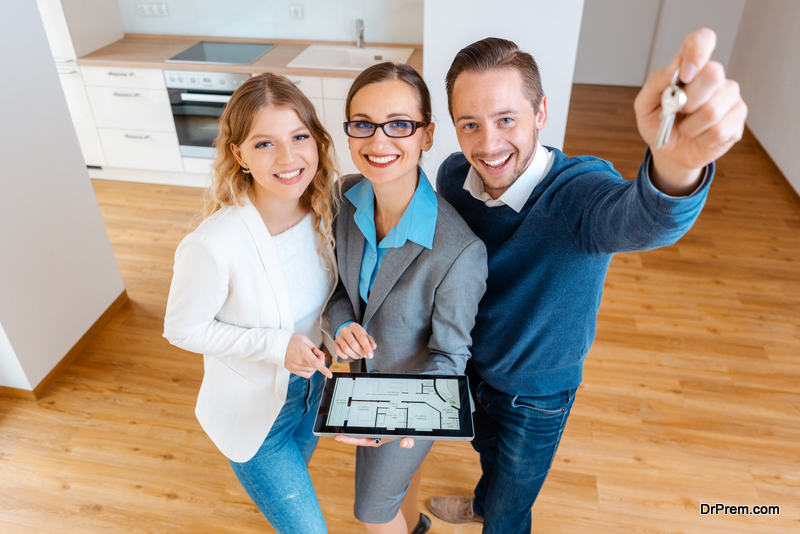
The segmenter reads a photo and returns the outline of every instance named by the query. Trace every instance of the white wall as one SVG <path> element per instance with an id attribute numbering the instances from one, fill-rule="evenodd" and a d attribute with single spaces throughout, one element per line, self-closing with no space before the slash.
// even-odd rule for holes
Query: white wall
<path id="1" fill-rule="evenodd" d="M 574 78 L 575 83 L 588 84 L 634 86 L 641 86 L 645 81 L 649 57 L 658 18 L 661 0 L 585 0 Z"/>
<path id="2" fill-rule="evenodd" d="M 0 326 L 0 385 L 27 390 L 32 390 L 33 388 L 28 380 L 12 346 L 6 335 L 1 323 Z"/>
<path id="3" fill-rule="evenodd" d="M 313 40 L 355 41 L 355 19 L 365 19 L 365 41 L 370 42 L 382 42 L 416 44 L 422 44 L 422 22 L 423 0 L 164 0 L 169 12 L 168 17 L 144 17 L 137 14 L 136 7 L 142 0 L 118 0 L 125 32 L 161 34 Z M 301 5 L 305 13 L 302 19 L 291 19 L 289 7 L 294 5 Z"/>
<path id="4" fill-rule="evenodd" d="M 36 2 L 14 2 L 6 4 L 0 22 L 0 62 L 4 80 L 0 87 L 0 163 L 0 327 L 5 332 L 0 338 L 0 386 L 33 390 L 122 292 L 124 288 L 71 121 Z"/>
<path id="5" fill-rule="evenodd" d="M 425 79 L 431 92 L 434 120 L 436 124 L 434 147 L 423 159 L 423 166 L 432 181 L 442 161 L 451 153 L 459 150 L 454 128 L 448 113 L 444 78 L 457 52 L 467 45 L 487 37 L 501 37 L 515 42 L 522 50 L 532 54 L 539 66 L 544 90 L 547 96 L 548 122 L 539 139 L 542 143 L 559 148 L 563 147 L 584 0 L 563 0 L 556 2 L 545 0 L 496 0 L 490 3 L 483 0 L 425 0 L 425 17 L 423 67 Z"/>
<path id="6" fill-rule="evenodd" d="M 77 57 L 88 54 L 123 37 L 124 32 L 118 6 L 116 0 L 47 0 L 51 2 L 61 2 L 66 20 L 73 43 L 74 50 Z"/>
<path id="7" fill-rule="evenodd" d="M 679 50 L 686 35 L 702 27 L 709 27 L 717 33 L 717 45 L 711 59 L 721 62 L 723 66 L 727 67 L 746 0 L 662 0 L 657 28 L 652 47 L 648 69 L 648 74 L 659 68 L 663 68 Z"/>
<path id="8" fill-rule="evenodd" d="M 728 69 L 729 77 L 739 82 L 742 95 L 749 108 L 747 125 L 796 191 L 800 193 L 800 106 L 798 91 L 800 87 L 800 3 L 796 0 L 747 0 Z"/>

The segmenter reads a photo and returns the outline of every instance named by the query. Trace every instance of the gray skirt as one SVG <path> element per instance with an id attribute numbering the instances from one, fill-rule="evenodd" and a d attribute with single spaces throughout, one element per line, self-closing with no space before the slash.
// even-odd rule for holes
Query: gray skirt
<path id="1" fill-rule="evenodd" d="M 416 440 L 413 449 L 400 448 L 400 438 L 378 447 L 357 447 L 356 463 L 354 516 L 360 521 L 366 523 L 382 524 L 390 522 L 397 515 L 409 486 L 411 479 L 422 463 L 433 445 L 433 440 Z"/>

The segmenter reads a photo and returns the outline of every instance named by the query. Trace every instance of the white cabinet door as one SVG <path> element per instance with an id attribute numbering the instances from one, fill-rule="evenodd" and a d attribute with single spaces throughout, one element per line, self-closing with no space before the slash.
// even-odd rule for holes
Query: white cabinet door
<path id="1" fill-rule="evenodd" d="M 159 90 L 131 88 L 86 87 L 97 126 L 101 128 L 133 129 L 150 130 L 175 133 L 175 127 L 168 96 L 166 90 Z"/>
<path id="2" fill-rule="evenodd" d="M 346 100 L 350 88 L 355 79 L 348 78 L 322 78 L 323 96 L 326 99 L 333 99 Z"/>
<path id="3" fill-rule="evenodd" d="M 106 129 L 100 128 L 99 132 L 108 165 L 115 167 L 183 172 L 183 165 L 179 151 L 177 135 L 173 132 Z"/>
<path id="4" fill-rule="evenodd" d="M 104 166 L 106 162 L 102 146 L 97 130 L 88 97 L 78 68 L 73 65 L 64 65 L 57 68 L 59 76 L 84 159 L 87 165 Z"/>
<path id="5" fill-rule="evenodd" d="M 343 123 L 345 120 L 345 100 L 329 99 L 324 99 L 324 117 L 323 124 L 333 139 L 339 163 L 340 174 L 343 175 L 359 172 L 356 167 L 351 158 L 348 143 L 348 139 L 343 129 Z"/>
<path id="6" fill-rule="evenodd" d="M 340 173 L 344 175 L 359 172 L 351 158 L 346 135 L 343 129 L 343 123 L 346 119 L 344 110 L 347 95 L 354 79 L 350 78 L 330 78 L 324 77 L 322 81 L 322 87 L 325 106 L 325 118 L 324 123 L 334 141 L 340 166 Z"/>
<path id="7" fill-rule="evenodd" d="M 296 76 L 288 75 L 287 78 L 291 81 L 308 97 L 312 99 L 315 98 L 323 98 L 322 78 L 318 77 L 302 76 Z"/>
<path id="8" fill-rule="evenodd" d="M 86 86 L 92 86 L 126 88 L 155 89 L 166 89 L 163 72 L 162 70 L 118 67 L 97 67 L 85 66 L 81 68 Z"/>

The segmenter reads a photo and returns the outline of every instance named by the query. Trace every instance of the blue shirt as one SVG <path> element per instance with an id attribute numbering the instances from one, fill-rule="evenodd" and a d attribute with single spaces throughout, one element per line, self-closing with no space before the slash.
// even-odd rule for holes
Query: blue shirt
<path id="1" fill-rule="evenodd" d="M 366 303 L 378 272 L 389 248 L 401 248 L 409 240 L 428 249 L 432 249 L 438 211 L 438 204 L 436 195 L 424 171 L 419 168 L 419 180 L 417 188 L 400 220 L 378 244 L 374 216 L 375 196 L 371 182 L 365 178 L 347 191 L 344 196 L 357 208 L 353 220 L 365 238 L 359 281 L 359 296 Z M 347 322 L 340 326 L 336 333 L 343 327 L 351 322 Z"/>

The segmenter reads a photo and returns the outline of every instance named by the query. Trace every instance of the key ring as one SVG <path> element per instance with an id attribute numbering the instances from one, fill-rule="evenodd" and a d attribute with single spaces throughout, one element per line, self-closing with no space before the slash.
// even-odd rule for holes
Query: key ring
<path id="1" fill-rule="evenodd" d="M 670 85 L 673 86 L 683 87 L 685 86 L 684 82 L 680 81 L 679 82 L 680 65 L 675 71 L 672 78 Z"/>

